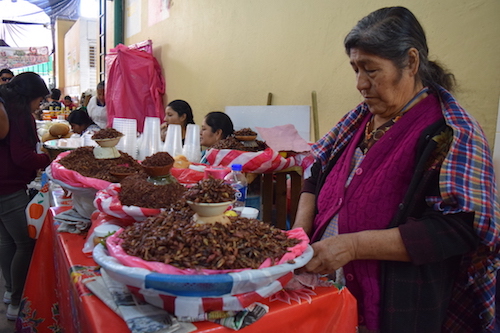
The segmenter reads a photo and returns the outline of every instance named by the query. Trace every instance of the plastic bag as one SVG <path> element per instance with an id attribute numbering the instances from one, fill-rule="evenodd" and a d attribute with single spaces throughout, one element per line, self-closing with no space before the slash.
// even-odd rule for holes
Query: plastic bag
<path id="1" fill-rule="evenodd" d="M 57 180 L 67 185 L 78 188 L 92 188 L 97 190 L 101 190 L 106 188 L 112 183 L 107 181 L 95 178 L 86 177 L 75 171 L 67 169 L 59 163 L 60 159 L 71 153 L 71 151 L 60 153 L 57 157 L 47 168 L 47 172 L 52 179 Z"/>
<path id="2" fill-rule="evenodd" d="M 102 180 L 83 176 L 77 172 L 65 168 L 54 160 L 46 169 L 47 176 L 56 184 L 72 193 L 72 201 L 73 209 L 81 216 L 89 219 L 93 212 L 96 210 L 93 203 L 96 194 L 100 186 L 112 183 Z"/>
<path id="3" fill-rule="evenodd" d="M 137 119 L 137 130 L 142 133 L 144 124 L 145 117 L 155 117 L 164 118 L 163 95 L 165 92 L 165 82 L 161 71 L 161 67 L 152 54 L 135 49 L 131 49 L 121 44 L 109 51 L 117 54 L 111 65 L 107 81 L 106 92 L 106 105 L 108 116 L 108 125 L 110 128 L 115 117 Z"/>
<path id="4" fill-rule="evenodd" d="M 217 297 L 191 297 L 177 296 L 153 289 L 141 289 L 128 286 L 129 290 L 138 298 L 151 304 L 164 309 L 169 313 L 173 313 L 176 317 L 183 318 L 184 322 L 188 318 L 192 321 L 201 321 L 205 320 L 205 314 L 215 311 L 241 311 L 252 304 L 264 300 L 282 289 L 293 276 L 293 272 L 289 272 L 267 285 L 259 288 L 253 291 L 235 295 L 224 295 Z"/>
<path id="5" fill-rule="evenodd" d="M 95 228 L 101 225 L 106 223 L 113 224 L 123 227 L 125 227 L 133 223 L 135 221 L 131 220 L 118 219 L 114 217 L 98 211 L 95 211 L 91 216 L 91 226 L 88 231 L 87 237 L 81 252 L 86 253 L 92 253 L 95 246 L 94 241 L 95 234 L 94 232 Z"/>
<path id="6" fill-rule="evenodd" d="M 48 181 L 33 198 L 28 204 L 25 210 L 27 219 L 29 236 L 34 239 L 37 239 L 39 235 L 43 225 L 45 218 L 50 207 L 49 186 Z"/>
<path id="7" fill-rule="evenodd" d="M 304 153 L 291 156 L 284 158 L 279 152 L 267 147 L 265 150 L 257 152 L 250 152 L 228 149 L 211 149 L 207 152 L 206 157 L 210 165 L 217 166 L 229 166 L 232 164 L 242 164 L 243 172 L 248 173 L 265 173 L 278 171 L 297 166 L 300 166 L 305 169 L 310 164 L 312 164 L 313 160 L 306 157 L 312 154 L 308 153 Z"/>
<path id="8" fill-rule="evenodd" d="M 200 181 L 204 178 L 204 172 L 199 171 L 188 168 L 171 168 L 170 172 L 178 181 L 180 183 L 185 185 L 188 184 L 194 184 Z M 200 165 L 202 164 L 198 164 L 196 165 Z"/>

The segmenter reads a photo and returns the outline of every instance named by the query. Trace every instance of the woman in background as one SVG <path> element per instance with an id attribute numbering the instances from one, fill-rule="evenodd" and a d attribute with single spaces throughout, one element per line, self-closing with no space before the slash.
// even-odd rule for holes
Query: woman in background
<path id="1" fill-rule="evenodd" d="M 223 112 L 218 111 L 214 111 L 207 114 L 204 119 L 203 123 L 201 127 L 200 136 L 200 144 L 206 148 L 210 148 L 221 140 L 225 139 L 229 136 L 233 135 L 234 131 L 234 127 L 231 119 L 228 115 Z M 205 157 L 206 151 L 205 150 L 202 155 L 200 163 L 208 163 Z"/>
<path id="2" fill-rule="evenodd" d="M 191 107 L 186 101 L 182 100 L 174 100 L 167 105 L 165 112 L 164 123 L 161 124 L 161 137 L 162 141 L 165 141 L 166 134 L 168 126 L 172 124 L 176 124 L 181 125 L 181 129 L 182 141 L 184 142 L 185 137 L 186 133 L 186 129 L 188 124 L 195 124 L 193 117 L 193 113 Z"/>
<path id="3" fill-rule="evenodd" d="M 74 133 L 82 135 L 87 132 L 93 131 L 95 132 L 101 129 L 90 117 L 85 109 L 86 108 L 80 108 L 75 110 L 70 113 L 67 119 L 70 125 L 72 130 Z"/>
<path id="4" fill-rule="evenodd" d="M 86 105 L 88 114 L 95 123 L 101 128 L 106 128 L 107 126 L 108 119 L 106 107 L 105 94 L 105 84 L 103 80 L 96 86 L 96 92 L 97 92 L 96 96 L 91 97 L 89 101 L 87 107 Z"/>
<path id="5" fill-rule="evenodd" d="M 3 105 L 7 113 L 10 128 L 6 137 L 0 141 L 0 205 L 0 265 L 5 282 L 6 291 L 3 298 L 4 303 L 9 304 L 6 315 L 9 320 L 16 320 L 27 274 L 35 242 L 28 234 L 27 222 L 25 210 L 29 200 L 27 192 L 27 186 L 36 176 L 38 170 L 47 167 L 50 161 L 48 154 L 37 154 L 38 139 L 35 122 L 32 112 L 36 111 L 39 107 L 40 103 L 49 92 L 44 81 L 37 73 L 25 72 L 16 76 L 8 83 L 0 87 L 0 105 Z"/>
<path id="6" fill-rule="evenodd" d="M 222 112 L 218 111 L 214 111 L 207 114 L 204 119 L 201 129 L 200 133 L 201 139 L 200 144 L 205 147 L 209 148 L 221 140 L 226 138 L 234 133 L 234 127 L 232 121 L 228 115 Z"/>
<path id="7" fill-rule="evenodd" d="M 72 100 L 71 96 L 68 95 L 67 94 L 61 102 L 64 106 L 64 107 L 68 107 L 72 110 L 76 105 Z"/>

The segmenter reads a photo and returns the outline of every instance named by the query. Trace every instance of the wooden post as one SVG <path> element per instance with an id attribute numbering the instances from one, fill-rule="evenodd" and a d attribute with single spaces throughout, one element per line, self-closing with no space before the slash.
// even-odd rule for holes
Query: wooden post
<path id="1" fill-rule="evenodd" d="M 317 96 L 316 91 L 312 91 L 312 111 L 313 125 L 314 133 L 313 137 L 315 142 L 319 140 L 319 126 L 318 113 L 317 100 Z"/>

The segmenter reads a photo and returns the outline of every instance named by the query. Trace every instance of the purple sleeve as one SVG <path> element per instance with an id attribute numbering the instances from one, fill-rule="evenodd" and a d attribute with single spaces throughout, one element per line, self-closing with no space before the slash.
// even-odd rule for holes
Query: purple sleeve
<path id="1" fill-rule="evenodd" d="M 28 165 L 31 169 L 36 170 L 44 168 L 50 164 L 50 157 L 46 154 L 40 154 L 36 153 L 36 148 L 28 144 L 25 135 L 31 131 L 35 130 L 34 118 L 32 128 L 27 128 L 21 131 L 11 130 L 9 134 L 10 139 L 11 153 L 11 157 L 14 164 L 21 167 L 26 168 Z"/>
<path id="2" fill-rule="evenodd" d="M 319 161 L 317 160 L 313 165 L 311 168 L 311 176 L 308 178 L 304 180 L 301 193 L 302 192 L 316 194 L 317 190 L 317 186 L 318 180 L 321 174 L 321 165 Z"/>
<path id="3" fill-rule="evenodd" d="M 438 262 L 456 255 L 461 255 L 471 251 L 477 247 L 479 243 L 479 239 L 474 230 L 473 225 L 474 213 L 461 213 L 445 215 L 439 212 L 433 211 L 419 219 L 409 218 L 406 223 L 399 226 L 400 233 L 404 244 L 413 263 L 417 265 L 433 262 Z"/>

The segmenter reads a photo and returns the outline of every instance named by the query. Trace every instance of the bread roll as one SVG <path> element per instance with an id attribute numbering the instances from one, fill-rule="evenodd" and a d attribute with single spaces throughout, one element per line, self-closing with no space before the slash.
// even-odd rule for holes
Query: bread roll
<path id="1" fill-rule="evenodd" d="M 54 123 L 49 129 L 49 133 L 54 137 L 58 138 L 66 136 L 69 132 L 70 130 L 69 126 L 63 123 Z"/>

